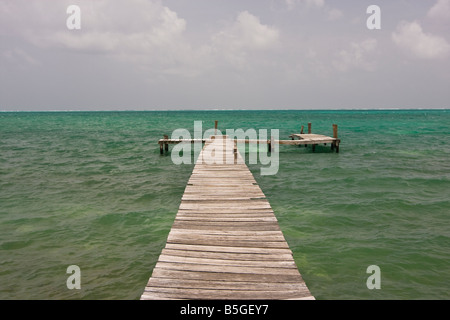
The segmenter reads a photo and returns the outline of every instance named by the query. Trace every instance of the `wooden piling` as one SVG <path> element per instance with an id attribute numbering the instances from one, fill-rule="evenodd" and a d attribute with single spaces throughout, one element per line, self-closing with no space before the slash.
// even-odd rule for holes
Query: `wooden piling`
<path id="1" fill-rule="evenodd" d="M 308 134 L 311 134 L 312 133 L 311 128 L 311 123 L 308 123 Z"/>
<path id="2" fill-rule="evenodd" d="M 335 149 L 337 154 L 338 152 L 339 154 L 339 144 L 340 140 L 338 138 L 338 128 L 337 124 L 333 124 L 333 138 L 336 139 L 332 144 L 332 150 Z"/>
<path id="3" fill-rule="evenodd" d="M 163 154 L 165 148 L 165 151 L 168 151 L 168 135 L 163 135 L 163 139 L 159 141 L 160 149 L 160 154 Z M 164 148 L 163 147 L 164 145 Z"/>
<path id="4" fill-rule="evenodd" d="M 169 150 L 168 146 L 168 142 L 165 142 L 164 146 L 165 144 L 165 151 L 168 151 Z M 168 135 L 164 135 L 164 139 L 167 140 L 168 140 Z"/>

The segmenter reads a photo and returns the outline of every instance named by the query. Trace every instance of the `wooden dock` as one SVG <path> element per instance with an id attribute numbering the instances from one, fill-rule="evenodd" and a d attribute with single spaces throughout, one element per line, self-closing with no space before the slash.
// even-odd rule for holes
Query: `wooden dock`
<path id="1" fill-rule="evenodd" d="M 339 149 L 340 139 L 338 139 L 338 128 L 336 124 L 333 124 L 333 137 L 317 134 L 312 134 L 311 129 L 311 123 L 308 123 L 308 133 L 306 134 L 303 133 L 303 126 L 302 126 L 300 134 L 292 134 L 289 136 L 292 140 L 292 144 L 301 145 L 305 145 L 305 147 L 308 145 L 312 145 L 312 150 L 314 151 L 316 145 L 324 143 L 325 145 L 330 142 L 332 150 L 336 150 L 336 153 L 339 153 Z M 286 142 L 285 144 L 290 144 Z"/>
<path id="2" fill-rule="evenodd" d="M 292 253 L 281 231 L 271 206 L 236 148 L 228 148 L 235 142 L 224 136 L 215 136 L 204 141 L 206 146 L 201 151 L 185 190 L 178 212 L 163 249 L 141 298 L 142 300 L 177 299 L 234 299 L 238 300 L 269 299 L 314 299 L 302 278 L 293 258 Z M 219 153 L 223 161 L 217 161 Z M 214 152 L 208 152 L 212 147 Z"/>
<path id="3" fill-rule="evenodd" d="M 308 134 L 303 134 L 303 125 L 299 134 L 292 134 L 288 136 L 292 139 L 290 140 L 264 140 L 242 139 L 232 139 L 236 143 L 268 144 L 268 150 L 271 151 L 271 144 L 276 143 L 280 145 L 295 145 L 299 146 L 302 145 L 306 146 L 311 145 L 314 153 L 316 145 L 322 144 L 326 145 L 328 142 L 331 146 L 331 150 L 335 150 L 339 154 L 339 145 L 341 140 L 338 137 L 338 129 L 337 125 L 333 124 L 333 137 L 319 134 L 311 134 L 311 123 L 308 123 Z M 171 139 L 165 134 L 164 138 L 159 140 L 158 143 L 160 147 L 160 153 L 163 154 L 164 152 L 169 150 L 169 144 L 188 143 L 205 143 L 206 139 Z M 217 128 L 217 121 L 216 123 L 216 130 Z"/>

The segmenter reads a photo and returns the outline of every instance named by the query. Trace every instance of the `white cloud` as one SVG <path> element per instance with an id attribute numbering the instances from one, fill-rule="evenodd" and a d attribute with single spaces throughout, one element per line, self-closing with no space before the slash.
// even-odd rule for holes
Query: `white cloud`
<path id="1" fill-rule="evenodd" d="M 129 0 L 126 5 L 118 1 L 96 0 L 98 1 L 78 0 L 77 4 L 81 10 L 81 30 L 68 30 L 65 22 L 68 17 L 66 11 L 69 1 L 61 1 L 56 5 L 42 1 L 28 0 L 30 1 L 18 0 L 0 4 L 0 29 L 10 29 L 14 34 L 31 43 L 41 47 L 61 47 L 71 49 L 100 52 L 136 52 L 147 51 L 167 46 L 180 38 L 186 28 L 186 21 L 178 17 L 177 13 L 164 6 L 160 2 L 140 0 Z"/>
<path id="2" fill-rule="evenodd" d="M 401 21 L 397 27 L 396 31 L 392 33 L 392 39 L 396 45 L 404 50 L 412 53 L 416 57 L 426 59 L 442 58 L 447 56 L 450 52 L 450 45 L 445 38 L 424 32 L 421 26 L 417 21 L 411 22 Z"/>
<path id="3" fill-rule="evenodd" d="M 0 30 L 10 29 L 16 37 L 44 50 L 62 49 L 88 54 L 99 54 L 128 63 L 134 70 L 153 71 L 159 74 L 175 74 L 177 69 L 180 74 L 188 76 L 195 74 L 200 71 L 197 67 L 206 51 L 202 47 L 195 51 L 188 41 L 185 34 L 187 22 L 174 11 L 165 6 L 159 1 L 135 0 L 129 0 L 126 5 L 119 1 L 95 0 L 97 1 L 82 0 L 76 1 L 81 10 L 81 30 L 68 30 L 65 22 L 69 16 L 66 12 L 67 6 L 72 3 L 68 0 L 60 2 L 56 5 L 43 1 L 27 0 L 29 1 L 18 0 L 0 4 Z M 25 52 L 20 56 L 25 57 Z"/>
<path id="4" fill-rule="evenodd" d="M 193 45 L 187 33 L 187 21 L 160 1 L 136 0 L 129 0 L 126 5 L 119 1 L 95 0 L 78 0 L 77 4 L 81 10 L 81 30 L 68 30 L 65 23 L 68 16 L 66 9 L 71 2 L 67 0 L 62 1 L 56 6 L 43 1 L 29 0 L 18 0 L 0 4 L 0 31 L 7 29 L 8 25 L 20 27 L 14 29 L 15 34 L 23 40 L 45 50 L 63 49 L 88 54 L 96 54 L 128 63 L 130 67 L 148 74 L 194 76 L 230 65 L 241 68 L 252 63 L 256 64 L 265 60 L 263 53 L 276 47 L 279 42 L 279 30 L 261 22 L 258 17 L 246 11 L 239 12 L 234 20 L 220 30 L 216 30 L 211 37 L 205 37 L 205 42 Z M 18 11 L 23 16 L 17 17 Z M 25 24 L 21 20 L 26 20 Z"/>
<path id="5" fill-rule="evenodd" d="M 325 1 L 323 0 L 285 0 L 287 6 L 289 10 L 291 10 L 295 7 L 297 3 L 303 4 L 309 7 L 323 7 L 325 3 Z"/>
<path id="6" fill-rule="evenodd" d="M 347 71 L 354 68 L 363 70 L 368 71 L 375 71 L 375 63 L 368 58 L 370 54 L 374 53 L 377 47 L 377 39 L 366 39 L 359 43 L 353 42 L 350 45 L 348 49 L 341 50 L 337 55 L 336 59 L 332 62 L 335 68 L 340 71 Z"/>
<path id="7" fill-rule="evenodd" d="M 326 5 L 325 0 L 285 0 L 288 10 L 293 10 L 298 4 L 302 5 L 308 9 L 318 9 L 325 13 L 328 20 L 337 20 L 343 17 L 343 11 Z"/>
<path id="8" fill-rule="evenodd" d="M 248 56 L 251 52 L 254 58 L 257 52 L 269 50 L 277 46 L 279 38 L 279 31 L 275 28 L 261 23 L 260 19 L 246 11 L 239 13 L 235 21 L 231 24 L 213 36 L 212 41 L 212 46 L 217 55 L 221 55 L 229 62 L 238 67 L 243 67 L 248 61 Z"/>
<path id="9" fill-rule="evenodd" d="M 278 38 L 279 34 L 278 30 L 269 26 L 262 24 L 259 18 L 246 11 L 239 13 L 236 20 L 232 26 L 221 32 L 215 37 L 216 41 L 224 41 L 228 45 L 241 48 L 264 49 L 268 48 L 274 45 Z"/>
<path id="10" fill-rule="evenodd" d="M 343 12 L 341 10 L 333 8 L 330 8 L 328 11 L 328 19 L 331 20 L 335 20 L 339 19 L 343 16 Z"/>
<path id="11" fill-rule="evenodd" d="M 427 16 L 428 17 L 432 19 L 442 21 L 447 23 L 450 19 L 450 0 L 438 0 L 434 6 L 428 11 Z"/>
<path id="12" fill-rule="evenodd" d="M 63 46 L 72 49 L 110 53 L 126 53 L 130 54 L 149 53 L 162 50 L 171 50 L 173 42 L 179 41 L 186 28 L 186 21 L 178 17 L 177 13 L 159 3 L 139 0 L 132 0 L 129 5 L 123 6 L 117 2 L 98 1 L 84 6 L 80 3 L 82 18 L 82 28 L 79 32 L 65 30 L 61 28 L 57 28 L 54 33 L 48 33 L 42 36 L 35 37 L 35 41 L 45 45 Z M 87 7 L 95 7 L 90 9 Z"/>

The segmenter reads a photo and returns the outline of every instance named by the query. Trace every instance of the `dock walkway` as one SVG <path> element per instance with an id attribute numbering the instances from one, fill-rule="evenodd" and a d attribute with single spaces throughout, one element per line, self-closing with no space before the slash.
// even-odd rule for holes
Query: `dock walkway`
<path id="1" fill-rule="evenodd" d="M 314 299 L 302 278 L 293 258 L 292 253 L 281 231 L 271 206 L 236 148 L 231 148 L 231 158 L 228 146 L 235 142 L 223 136 L 216 136 L 206 140 L 187 185 L 176 217 L 167 239 L 166 245 L 162 252 L 140 299 L 199 299 L 247 299 Z M 217 161 L 219 153 L 223 161 Z"/>

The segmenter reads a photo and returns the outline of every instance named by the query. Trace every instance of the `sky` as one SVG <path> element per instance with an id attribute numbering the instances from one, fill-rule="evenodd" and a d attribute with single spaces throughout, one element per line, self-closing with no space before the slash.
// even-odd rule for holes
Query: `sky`
<path id="1" fill-rule="evenodd" d="M 136 0 L 0 0 L 0 110 L 131 110 L 230 109 L 307 109 L 450 108 L 450 0 Z M 379 16 L 367 10 L 372 4 L 381 8 Z M 78 6 L 80 14 L 68 9 L 72 4 Z M 368 28 L 378 21 L 380 29 Z"/>

